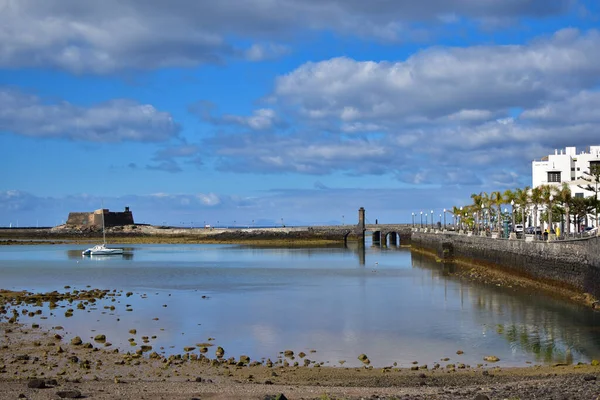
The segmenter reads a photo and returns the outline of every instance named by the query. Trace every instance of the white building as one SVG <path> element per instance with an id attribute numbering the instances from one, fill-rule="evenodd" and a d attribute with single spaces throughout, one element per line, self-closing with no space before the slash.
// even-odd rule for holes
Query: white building
<path id="1" fill-rule="evenodd" d="M 532 187 L 548 184 L 559 187 L 565 182 L 569 184 L 573 197 L 589 197 L 594 195 L 593 192 L 582 189 L 577 185 L 586 186 L 589 182 L 581 178 L 590 171 L 590 167 L 594 165 L 600 165 L 600 146 L 591 146 L 585 151 L 581 151 L 578 155 L 576 147 L 567 147 L 563 150 L 556 149 L 554 153 L 544 157 L 539 161 L 536 160 L 532 161 Z"/>

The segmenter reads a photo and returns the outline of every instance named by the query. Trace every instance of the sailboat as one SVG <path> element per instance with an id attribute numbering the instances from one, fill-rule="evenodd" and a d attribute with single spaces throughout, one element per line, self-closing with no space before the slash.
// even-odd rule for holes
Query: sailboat
<path id="1" fill-rule="evenodd" d="M 98 255 L 123 255 L 123 249 L 117 248 L 110 248 L 106 247 L 106 239 L 104 217 L 104 209 L 102 204 L 102 222 L 103 240 L 103 244 L 99 245 L 95 245 L 94 247 L 86 249 L 82 253 L 82 255 L 91 255 L 89 256 Z"/>

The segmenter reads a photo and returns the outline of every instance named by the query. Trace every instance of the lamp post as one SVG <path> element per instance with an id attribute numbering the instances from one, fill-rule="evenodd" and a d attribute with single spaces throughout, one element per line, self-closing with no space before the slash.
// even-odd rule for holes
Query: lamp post
<path id="1" fill-rule="evenodd" d="M 552 201 L 554 200 L 554 196 L 551 194 L 549 197 L 548 219 L 548 236 L 549 238 L 552 232 Z"/>
<path id="2" fill-rule="evenodd" d="M 345 225 L 344 216 L 343 214 L 342 216 L 342 226 L 344 226 Z"/>
<path id="3" fill-rule="evenodd" d="M 483 231 L 485 227 L 485 216 L 484 212 L 485 208 L 485 206 L 482 202 L 481 207 L 481 217 L 479 222 L 480 230 Z"/>
<path id="4" fill-rule="evenodd" d="M 423 211 L 421 211 L 420 214 L 420 228 L 424 227 L 423 226 Z"/>
<path id="5" fill-rule="evenodd" d="M 440 227 L 442 223 L 442 214 L 439 214 L 439 221 Z M 445 228 L 441 227 L 441 228 L 442 230 Z"/>
<path id="6" fill-rule="evenodd" d="M 464 221 L 463 218 L 463 208 L 461 205 L 460 210 L 460 218 L 459 229 L 461 229 L 462 231 L 463 227 L 462 226 Z"/>
<path id="7" fill-rule="evenodd" d="M 425 213 L 425 227 L 427 227 L 428 223 L 428 213 Z"/>
<path id="8" fill-rule="evenodd" d="M 504 211 L 504 216 L 503 220 L 507 219 L 506 218 L 507 212 L 507 208 L 505 208 Z M 513 230 L 514 228 L 514 213 L 512 213 L 512 209 L 511 211 L 513 218 L 512 220 L 513 224 Z M 499 223 L 501 221 L 498 221 L 498 225 Z M 508 232 L 505 233 L 508 234 Z"/>
<path id="9" fill-rule="evenodd" d="M 412 212 L 412 225 L 413 229 L 415 225 L 415 214 L 416 213 Z"/>
<path id="10" fill-rule="evenodd" d="M 515 232 L 515 204 L 514 200 L 511 200 L 511 210 L 512 218 L 511 223 L 512 221 L 512 227 L 511 231 L 514 232 Z"/>
<path id="11" fill-rule="evenodd" d="M 432 230 L 434 226 L 434 212 L 435 211 L 431 210 L 431 226 Z"/>
<path id="12" fill-rule="evenodd" d="M 447 229 L 446 228 L 446 211 L 447 211 L 445 207 L 443 210 L 444 215 L 444 219 L 443 223 L 444 221 L 443 230 Z"/>

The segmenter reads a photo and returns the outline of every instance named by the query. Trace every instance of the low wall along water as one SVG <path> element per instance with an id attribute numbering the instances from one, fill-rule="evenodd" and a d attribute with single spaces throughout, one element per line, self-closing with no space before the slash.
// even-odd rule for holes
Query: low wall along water
<path id="1" fill-rule="evenodd" d="M 443 261 L 451 261 L 462 262 L 502 269 L 512 273 L 542 282 L 583 293 L 588 293 L 596 298 L 600 298 L 600 237 L 566 241 L 539 241 L 527 242 L 523 240 L 494 239 L 487 237 L 470 236 L 453 233 L 434 233 L 412 232 L 412 247 L 432 252 Z"/>

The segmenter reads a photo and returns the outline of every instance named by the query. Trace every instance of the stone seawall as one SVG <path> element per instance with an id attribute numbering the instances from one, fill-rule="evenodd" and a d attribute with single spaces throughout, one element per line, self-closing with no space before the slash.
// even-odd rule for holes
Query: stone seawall
<path id="1" fill-rule="evenodd" d="M 600 299 L 600 237 L 595 237 L 571 241 L 527 242 L 520 240 L 492 239 L 488 237 L 469 236 L 450 233 L 430 233 L 412 232 L 412 246 L 417 249 L 425 250 L 433 253 L 443 261 L 465 262 L 504 270 L 508 272 L 582 293 L 588 293 Z"/>

